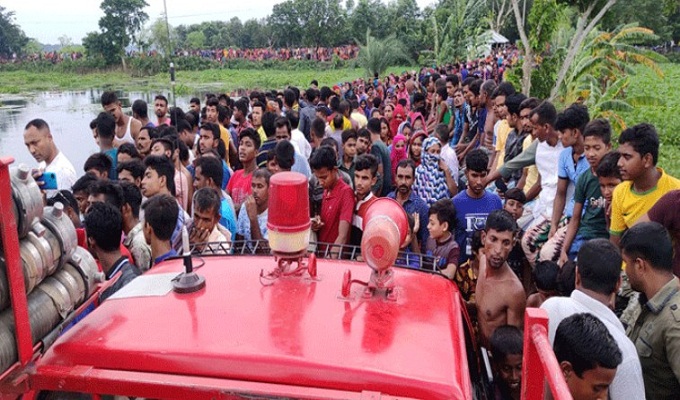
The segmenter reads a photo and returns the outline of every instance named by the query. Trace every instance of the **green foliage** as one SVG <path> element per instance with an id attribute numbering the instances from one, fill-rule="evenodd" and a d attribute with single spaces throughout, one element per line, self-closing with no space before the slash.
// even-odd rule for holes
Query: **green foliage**
<path id="1" fill-rule="evenodd" d="M 676 0 L 665 0 L 660 12 L 660 0 L 628 0 L 624 1 L 618 1 L 612 8 L 602 21 L 602 29 L 606 31 L 610 31 L 623 24 L 636 23 L 640 26 L 652 29 L 659 37 L 655 42 L 675 40 L 680 42 L 680 3 Z"/>
<path id="2" fill-rule="evenodd" d="M 556 0 L 535 0 L 528 15 L 529 35 L 529 40 L 532 51 L 536 54 L 540 54 L 548 50 L 547 46 L 550 42 L 557 29 L 559 21 L 558 16 L 560 15 L 561 9 Z"/>
<path id="3" fill-rule="evenodd" d="M 10 58 L 14 53 L 21 55 L 25 45 L 28 43 L 28 39 L 21 28 L 14 22 L 14 11 L 7 11 L 5 7 L 0 6 L 0 57 L 5 57 Z"/>
<path id="4" fill-rule="evenodd" d="M 388 36 L 391 32 L 392 26 L 392 22 L 388 13 L 388 8 L 386 4 L 379 0 L 359 0 L 353 9 L 348 8 L 347 28 L 351 34 L 355 34 L 359 32 L 365 32 L 370 29 L 375 37 L 381 38 Z"/>
<path id="5" fill-rule="evenodd" d="M 37 40 L 30 38 L 24 46 L 22 50 L 22 53 L 27 54 L 33 54 L 38 53 L 42 51 L 43 45 L 39 42 Z"/>
<path id="6" fill-rule="evenodd" d="M 89 32 L 83 39 L 83 47 L 84 45 L 86 55 L 90 58 L 103 60 L 107 66 L 117 64 L 120 60 L 119 55 L 120 57 L 121 50 L 103 34 L 98 32 Z"/>
<path id="7" fill-rule="evenodd" d="M 678 64 L 680 64 L 680 52 L 672 52 L 666 55 L 666 56 L 669 61 L 670 62 Z"/>
<path id="8" fill-rule="evenodd" d="M 136 35 L 140 32 L 144 24 L 148 19 L 148 15 L 142 10 L 148 5 L 145 0 L 103 0 L 100 7 L 105 14 L 99 21 L 100 32 L 89 32 L 82 41 L 88 55 L 104 59 L 108 65 L 116 64 L 123 55 L 126 47 L 136 39 Z"/>
<path id="9" fill-rule="evenodd" d="M 611 32 L 592 31 L 578 54 L 558 93 L 563 104 L 568 104 L 576 101 L 583 102 L 588 105 L 593 118 L 600 117 L 607 118 L 616 129 L 625 129 L 626 123 L 620 112 L 631 111 L 634 107 L 657 105 L 660 101 L 656 96 L 634 96 L 627 93 L 627 89 L 630 84 L 630 78 L 640 70 L 633 67 L 638 64 L 662 77 L 663 73 L 658 63 L 666 60 L 654 51 L 631 45 L 640 41 L 652 40 L 656 37 L 651 30 L 632 24 L 621 26 Z"/>
<path id="10" fill-rule="evenodd" d="M 173 27 L 165 22 L 166 20 L 164 16 L 157 18 L 148 30 L 148 36 L 149 44 L 155 46 L 156 49 L 163 54 L 167 54 L 175 49 L 178 43 L 177 36 Z"/>
<path id="11" fill-rule="evenodd" d="M 428 38 L 433 45 L 433 50 L 427 52 L 431 61 L 440 64 L 455 61 L 461 61 L 480 56 L 477 52 L 482 34 L 488 29 L 479 21 L 485 21 L 489 11 L 486 2 L 474 0 L 442 0 L 431 16 L 429 24 L 433 27 Z"/>
<path id="12" fill-rule="evenodd" d="M 357 60 L 357 65 L 363 68 L 367 77 L 371 77 L 375 74 L 382 74 L 388 67 L 396 65 L 403 61 L 410 62 L 403 45 L 393 34 L 385 39 L 377 39 L 370 34 L 370 30 L 367 30 L 365 43 L 361 44 Z"/>
<path id="13" fill-rule="evenodd" d="M 205 34 L 201 31 L 193 31 L 188 33 L 186 37 L 185 46 L 186 47 L 193 50 L 200 49 L 204 49 L 206 42 L 206 38 Z"/>
<path id="14" fill-rule="evenodd" d="M 285 47 L 297 43 L 313 47 L 317 46 L 330 47 L 341 43 L 344 39 L 342 35 L 345 30 L 346 11 L 341 5 L 339 0 L 288 0 L 274 5 L 272 13 L 268 19 L 269 25 L 271 25 L 273 36 L 279 40 L 279 44 Z"/>
<path id="15" fill-rule="evenodd" d="M 635 75 L 630 77 L 630 84 L 626 90 L 627 98 L 646 98 L 653 97 L 664 100 L 660 102 L 643 105 L 635 105 L 630 111 L 623 111 L 619 113 L 628 127 L 643 122 L 653 123 L 659 133 L 661 144 L 659 165 L 673 176 L 680 176 L 680 132 L 677 128 L 680 124 L 680 99 L 676 94 L 677 90 L 680 85 L 680 65 L 667 63 L 660 65 L 663 73 L 663 77 L 658 76 L 653 70 L 640 65 L 634 66 Z"/>

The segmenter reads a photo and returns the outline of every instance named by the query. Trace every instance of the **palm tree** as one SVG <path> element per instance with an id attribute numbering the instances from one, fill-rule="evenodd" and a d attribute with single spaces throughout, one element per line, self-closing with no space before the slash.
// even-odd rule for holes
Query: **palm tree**
<path id="1" fill-rule="evenodd" d="M 370 28 L 366 34 L 366 42 L 363 44 L 356 40 L 359 45 L 359 52 L 357 58 L 357 65 L 365 69 L 367 77 L 376 74 L 382 74 L 388 67 L 398 65 L 401 61 L 412 65 L 412 61 L 408 55 L 402 42 L 397 39 L 395 35 L 391 35 L 383 39 L 377 39 L 370 35 Z"/>
<path id="2" fill-rule="evenodd" d="M 438 64 L 454 61 L 463 61 L 481 56 L 484 51 L 479 49 L 488 41 L 488 34 L 485 35 L 485 26 L 479 22 L 487 19 L 487 5 L 485 1 L 469 0 L 448 0 L 443 2 L 431 19 L 433 26 L 432 40 L 434 45 L 433 50 L 422 51 L 430 60 Z"/>

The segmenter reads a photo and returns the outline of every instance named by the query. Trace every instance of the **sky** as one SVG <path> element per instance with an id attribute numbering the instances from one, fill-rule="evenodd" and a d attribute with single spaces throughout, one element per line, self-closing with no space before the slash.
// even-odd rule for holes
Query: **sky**
<path id="1" fill-rule="evenodd" d="M 39 0 L 19 1 L 13 0 L 10 5 L 5 1 L 0 0 L 0 4 L 8 10 L 15 12 L 16 23 L 21 27 L 28 37 L 32 37 L 44 44 L 59 44 L 58 38 L 64 35 L 68 36 L 75 43 L 81 43 L 82 38 L 89 32 L 98 30 L 98 20 L 103 14 L 99 7 L 102 2 L 95 0 L 67 0 L 62 2 L 53 0 Z M 184 0 L 166 0 L 170 26 L 176 26 L 182 24 L 186 25 L 211 20 L 228 20 L 235 16 L 243 21 L 253 18 L 262 18 L 270 14 L 274 4 L 280 3 L 282 0 L 249 0 L 245 2 L 234 0 L 195 3 Z M 163 14 L 163 0 L 147 0 L 148 6 L 145 10 L 149 16 L 149 23 L 155 20 Z M 423 8 L 436 0 L 417 0 L 418 6 Z M 195 7 L 199 4 L 205 7 Z"/>

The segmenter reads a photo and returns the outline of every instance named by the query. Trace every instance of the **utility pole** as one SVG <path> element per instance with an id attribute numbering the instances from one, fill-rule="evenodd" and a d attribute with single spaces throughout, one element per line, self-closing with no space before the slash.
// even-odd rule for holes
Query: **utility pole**
<path id="1" fill-rule="evenodd" d="M 170 37 L 170 31 L 168 18 L 167 5 L 166 0 L 163 0 L 164 8 L 164 12 L 166 24 L 167 42 L 168 43 L 166 51 L 168 57 L 170 61 L 170 75 L 172 91 L 173 106 L 176 110 L 177 104 L 176 106 L 175 87 L 176 84 L 175 79 L 175 72 L 174 63 L 172 60 L 172 45 Z"/>

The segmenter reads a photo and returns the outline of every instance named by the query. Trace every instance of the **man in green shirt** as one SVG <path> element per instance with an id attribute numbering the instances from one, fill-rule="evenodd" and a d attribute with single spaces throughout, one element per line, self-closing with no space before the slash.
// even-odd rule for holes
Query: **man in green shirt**
<path id="1" fill-rule="evenodd" d="M 638 309 L 628 315 L 639 315 L 622 321 L 626 327 L 626 334 L 634 343 L 640 359 L 647 398 L 656 400 L 677 399 L 680 388 L 680 282 L 673 274 L 672 266 L 673 258 L 673 248 L 669 234 L 663 226 L 655 222 L 643 222 L 628 229 L 621 238 L 622 258 L 626 265 L 625 269 L 632 289 L 640 292 L 640 301 L 632 306 Z"/>

